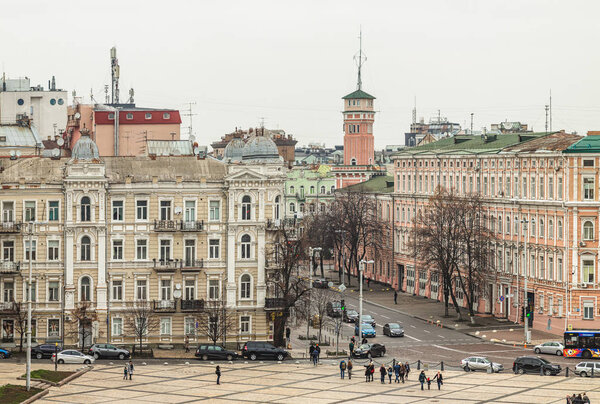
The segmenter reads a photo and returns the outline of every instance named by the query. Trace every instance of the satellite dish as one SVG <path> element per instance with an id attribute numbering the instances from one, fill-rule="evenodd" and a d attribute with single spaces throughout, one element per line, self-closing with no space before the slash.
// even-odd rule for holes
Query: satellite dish
<path id="1" fill-rule="evenodd" d="M 56 142 L 57 142 L 58 147 L 59 146 L 63 146 L 64 144 L 64 139 L 61 137 L 59 137 Z"/>
<path id="2" fill-rule="evenodd" d="M 182 294 L 181 290 L 175 290 L 173 293 L 173 297 L 177 299 L 181 298 Z"/>
<path id="3" fill-rule="evenodd" d="M 76 120 L 77 119 L 80 119 L 81 115 L 79 112 L 76 112 L 74 116 Z"/>
<path id="4" fill-rule="evenodd" d="M 181 289 L 181 285 L 182 284 L 179 283 L 175 284 L 175 288 L 176 290 L 180 290 Z"/>

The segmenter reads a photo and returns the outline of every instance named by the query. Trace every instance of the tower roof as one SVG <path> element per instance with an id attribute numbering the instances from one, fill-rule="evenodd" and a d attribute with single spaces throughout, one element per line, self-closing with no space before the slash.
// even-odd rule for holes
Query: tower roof
<path id="1" fill-rule="evenodd" d="M 359 89 L 341 98 L 344 99 L 374 99 L 377 98 L 373 96 L 363 91 L 364 90 Z"/>

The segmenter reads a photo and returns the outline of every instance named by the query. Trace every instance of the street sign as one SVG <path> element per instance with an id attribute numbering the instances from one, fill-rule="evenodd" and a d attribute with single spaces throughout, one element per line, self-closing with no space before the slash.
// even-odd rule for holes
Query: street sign
<path id="1" fill-rule="evenodd" d="M 328 282 L 328 287 L 331 288 L 334 286 L 334 283 L 331 281 Z"/>
<path id="2" fill-rule="evenodd" d="M 572 331 L 573 329 L 573 328 L 572 324 L 568 324 L 568 328 L 567 326 L 568 331 Z"/>
<path id="3" fill-rule="evenodd" d="M 503 297 L 505 296 L 500 296 L 499 300 L 501 301 L 499 302 L 503 302 L 505 298 Z"/>
<path id="4" fill-rule="evenodd" d="M 343 293 L 347 288 L 346 287 L 344 284 L 340 284 L 342 285 L 339 285 L 338 290 L 339 288 L 339 291 Z"/>

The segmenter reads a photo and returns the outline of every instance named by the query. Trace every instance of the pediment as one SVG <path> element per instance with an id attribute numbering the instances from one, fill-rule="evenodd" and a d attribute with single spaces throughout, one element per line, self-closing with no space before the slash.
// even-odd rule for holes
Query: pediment
<path id="1" fill-rule="evenodd" d="M 241 170 L 230 174 L 225 177 L 226 181 L 242 180 L 251 181 L 262 180 L 266 180 L 269 178 L 262 174 L 256 172 L 252 170 L 247 169 L 245 170 Z"/>

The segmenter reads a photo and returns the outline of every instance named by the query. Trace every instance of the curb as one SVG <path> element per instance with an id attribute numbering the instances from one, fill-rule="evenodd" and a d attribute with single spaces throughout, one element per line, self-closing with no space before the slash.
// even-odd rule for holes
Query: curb
<path id="1" fill-rule="evenodd" d="M 49 391 L 46 387 L 46 389 L 44 389 L 40 392 L 26 400 L 21 403 L 22 404 L 28 404 L 33 402 L 45 396 L 49 393 Z"/>
<path id="2" fill-rule="evenodd" d="M 81 369 L 69 376 L 57 383 L 48 380 L 36 378 L 30 378 L 31 381 L 41 382 L 53 387 L 59 387 L 84 374 L 93 369 L 93 366 L 92 366 Z M 17 380 L 26 380 L 26 377 L 20 377 L 17 377 Z"/>

